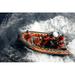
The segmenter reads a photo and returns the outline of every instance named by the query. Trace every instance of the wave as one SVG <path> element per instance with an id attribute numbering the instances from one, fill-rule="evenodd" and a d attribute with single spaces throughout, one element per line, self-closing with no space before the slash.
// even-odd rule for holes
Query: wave
<path id="1" fill-rule="evenodd" d="M 55 16 L 52 20 L 51 18 L 45 21 L 38 21 L 40 22 L 35 21 L 35 22 L 30 24 L 26 26 L 24 26 L 21 28 L 20 29 L 21 32 L 23 32 L 27 30 L 32 31 L 46 32 L 50 32 L 55 31 L 59 32 L 65 35 L 68 42 L 68 43 L 74 39 L 75 37 L 75 28 L 74 30 L 75 26 L 74 23 L 75 25 L 75 23 L 70 20 L 66 17 L 59 15 L 60 16 Z M 53 56 L 44 54 L 36 53 L 32 51 L 32 52 L 27 54 L 27 57 L 24 58 L 26 58 L 33 61 L 46 61 L 59 62 L 57 61 L 61 62 L 64 61 L 62 62 L 69 61 L 73 61 L 69 56 L 65 57 Z"/>

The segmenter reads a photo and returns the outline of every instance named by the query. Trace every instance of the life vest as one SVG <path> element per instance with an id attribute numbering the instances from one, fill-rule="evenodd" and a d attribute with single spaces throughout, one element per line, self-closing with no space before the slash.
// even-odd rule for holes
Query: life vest
<path id="1" fill-rule="evenodd" d="M 39 45 L 40 47 L 41 42 L 39 37 L 38 37 L 34 39 L 34 44 Z"/>
<path id="2" fill-rule="evenodd" d="M 44 38 L 45 41 L 49 41 L 54 39 L 54 37 L 52 37 L 48 36 Z"/>
<path id="3" fill-rule="evenodd" d="M 59 41 L 63 41 L 64 40 L 64 36 L 60 36 L 59 39 Z"/>
<path id="4" fill-rule="evenodd" d="M 25 34 L 24 37 L 27 41 L 31 41 L 30 40 L 32 36 L 30 32 L 29 32 Z"/>
<path id="5" fill-rule="evenodd" d="M 45 41 L 49 41 L 50 37 L 49 36 L 47 37 L 44 38 Z"/>
<path id="6" fill-rule="evenodd" d="M 37 37 L 39 37 L 43 35 L 39 33 L 40 34 L 33 33 L 32 36 Z"/>

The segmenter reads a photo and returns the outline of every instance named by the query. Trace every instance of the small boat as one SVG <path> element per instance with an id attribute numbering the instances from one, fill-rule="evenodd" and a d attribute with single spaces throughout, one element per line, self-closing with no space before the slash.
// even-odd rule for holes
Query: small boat
<path id="1" fill-rule="evenodd" d="M 24 45 L 28 48 L 33 50 L 34 51 L 35 51 L 47 54 L 54 55 L 62 55 L 66 56 L 71 54 L 65 47 L 61 48 L 63 47 L 58 48 L 54 47 L 53 45 L 53 48 L 51 44 L 47 45 L 49 46 L 45 45 L 41 44 L 43 45 L 40 44 L 46 42 L 42 39 L 46 36 L 48 36 L 48 34 L 53 34 L 51 33 L 53 32 L 49 33 L 41 32 L 29 31 L 25 31 L 27 32 L 23 32 L 19 34 L 19 38 L 18 39 L 22 42 L 23 42 Z M 50 36 L 51 35 L 49 35 L 49 36 Z"/>

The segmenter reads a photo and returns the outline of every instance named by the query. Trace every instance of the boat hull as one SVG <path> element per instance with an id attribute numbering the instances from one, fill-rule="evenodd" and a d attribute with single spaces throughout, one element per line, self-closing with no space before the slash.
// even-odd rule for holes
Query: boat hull
<path id="1" fill-rule="evenodd" d="M 28 41 L 27 41 L 25 37 L 23 36 L 27 33 L 25 32 L 24 32 L 20 34 L 19 40 L 23 42 L 24 45 L 28 48 L 33 50 L 34 51 L 35 51 L 47 54 L 54 55 L 62 55 L 66 56 L 72 54 L 65 48 L 60 49 L 56 49 L 50 48 L 52 49 L 48 48 L 46 48 L 39 46 L 30 44 L 32 43 Z M 39 32 L 29 31 L 31 34 L 47 34 L 45 33 Z"/>

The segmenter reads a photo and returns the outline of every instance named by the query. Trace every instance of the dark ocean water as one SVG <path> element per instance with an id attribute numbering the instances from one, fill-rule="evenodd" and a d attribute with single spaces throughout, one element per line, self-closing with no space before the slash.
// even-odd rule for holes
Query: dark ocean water
<path id="1" fill-rule="evenodd" d="M 0 13 L 0 61 L 3 62 L 20 62 L 24 61 L 22 62 L 33 61 L 29 59 L 27 59 L 27 55 L 29 52 L 30 51 L 26 48 L 22 46 L 22 44 L 17 41 L 17 37 L 19 32 L 19 29 L 24 26 L 26 26 L 30 24 L 33 24 L 36 20 L 37 22 L 44 21 L 45 21 L 51 18 L 55 18 L 53 17 L 60 15 L 67 17 L 67 18 L 72 20 L 74 23 L 75 19 L 75 14 L 69 13 L 71 14 L 65 13 Z M 26 59 L 25 57 L 26 55 Z"/>
<path id="2" fill-rule="evenodd" d="M 31 13 L 27 13 L 23 14 L 25 13 L 19 14 L 5 13 L 0 13 L 0 27 L 1 25 L 0 30 L 1 28 L 0 33 L 0 61 L 6 61 L 4 62 L 9 61 L 28 61 L 26 60 L 22 60 L 21 58 L 26 55 L 26 50 L 22 48 L 21 49 L 21 44 L 19 45 L 19 44 L 17 41 L 15 44 L 16 38 L 17 40 L 18 30 L 19 28 L 33 22 L 36 20 L 38 20 L 36 21 L 45 20 L 51 17 L 53 17 L 57 14 L 44 14 L 36 13 L 38 14 Z M 20 46 L 19 49 L 17 46 Z"/>

